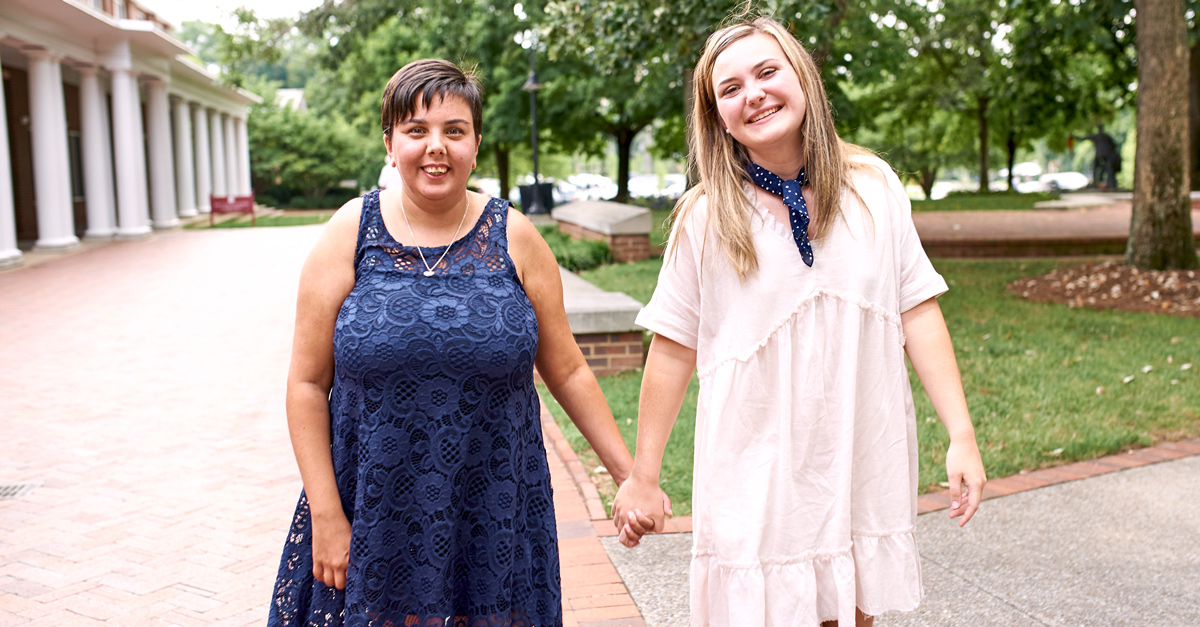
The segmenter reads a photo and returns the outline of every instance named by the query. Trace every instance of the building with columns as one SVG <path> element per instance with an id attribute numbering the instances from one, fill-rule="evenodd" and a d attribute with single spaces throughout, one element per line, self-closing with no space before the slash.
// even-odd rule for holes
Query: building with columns
<path id="1" fill-rule="evenodd" d="M 260 101 L 254 94 L 221 86 L 212 74 L 188 58 L 192 51 L 171 35 L 171 26 L 132 0 L 3 0 L 0 4 L 0 72 L 3 78 L 0 99 L 0 268 L 22 263 L 23 250 L 55 251 L 73 248 L 84 238 L 133 238 L 178 225 L 180 219 L 209 211 L 209 195 L 250 195 L 250 160 L 246 122 L 249 105 Z"/>

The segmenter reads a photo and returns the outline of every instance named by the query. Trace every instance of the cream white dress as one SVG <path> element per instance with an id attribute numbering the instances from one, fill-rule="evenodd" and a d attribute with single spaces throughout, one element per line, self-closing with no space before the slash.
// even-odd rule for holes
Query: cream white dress
<path id="1" fill-rule="evenodd" d="M 665 259 L 655 294 L 636 320 L 639 325 L 696 350 L 700 388 L 696 421 L 691 579 L 692 626 L 708 627 L 797 627 L 834 619 L 853 626 L 855 605 L 868 614 L 915 609 L 921 598 L 920 568 L 915 539 L 917 448 L 914 408 L 906 368 L 900 313 L 948 289 L 921 247 L 902 185 L 888 165 L 875 157 L 856 157 L 852 180 L 866 207 L 849 191 L 842 193 L 843 215 L 826 238 L 814 246 L 815 265 L 804 265 L 788 227 L 773 219 L 747 188 L 759 271 L 744 281 L 739 280 L 708 224 L 704 199 L 671 234 L 678 253 Z"/>

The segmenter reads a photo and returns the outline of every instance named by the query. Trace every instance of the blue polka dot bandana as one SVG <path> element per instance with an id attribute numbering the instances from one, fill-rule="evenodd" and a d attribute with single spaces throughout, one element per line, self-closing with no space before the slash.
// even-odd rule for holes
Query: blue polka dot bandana
<path id="1" fill-rule="evenodd" d="M 812 247 L 807 232 L 810 220 L 806 204 L 800 189 L 808 184 L 805 169 L 801 167 L 797 179 L 785 181 L 773 173 L 751 162 L 747 169 L 755 185 L 773 194 L 780 196 L 788 207 L 792 233 L 805 265 L 812 267 L 814 260 Z"/>

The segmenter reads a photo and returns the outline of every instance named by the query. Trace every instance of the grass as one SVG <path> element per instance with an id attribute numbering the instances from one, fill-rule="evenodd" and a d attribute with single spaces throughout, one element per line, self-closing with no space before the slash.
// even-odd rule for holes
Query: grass
<path id="1" fill-rule="evenodd" d="M 671 498 L 675 515 L 688 515 L 691 511 L 693 447 L 698 380 L 694 375 L 680 413 L 672 431 L 669 445 L 665 453 L 660 476 L 661 485 Z M 638 400 L 642 376 L 640 370 L 626 372 L 599 379 L 627 447 L 633 452 L 636 440 Z M 539 384 L 539 391 L 567 440 L 580 457 L 587 469 L 595 469 L 599 464 L 599 459 L 556 401 L 549 395 L 545 387 Z M 601 481 L 598 486 L 605 507 L 610 510 L 616 486 L 610 481 Z"/>
<path id="2" fill-rule="evenodd" d="M 319 212 L 306 212 L 302 214 L 292 214 L 265 216 L 257 217 L 255 227 L 275 227 L 320 224 L 327 222 L 333 215 L 334 211 L 323 211 Z M 250 216 L 243 215 L 219 222 L 210 227 L 207 221 L 200 221 L 190 224 L 185 228 L 194 229 L 202 229 L 247 228 L 252 227 Z"/>
<path id="3" fill-rule="evenodd" d="M 999 210 L 1031 210 L 1037 202 L 1060 199 L 1059 194 L 1041 193 L 1028 193 L 997 192 L 988 194 L 970 193 L 956 193 L 938 200 L 912 200 L 913 211 L 976 211 Z"/>
<path id="4" fill-rule="evenodd" d="M 1200 382 L 1196 381 L 1198 367 L 1183 371 L 1182 364 L 1200 364 L 1200 346 L 1193 319 L 1140 313 L 1104 312 L 1027 302 L 1004 290 L 1016 278 L 1041 274 L 1079 260 L 995 261 L 935 260 L 952 289 L 940 299 L 955 348 L 984 463 L 991 478 L 1066 462 L 1089 459 L 1152 443 L 1200 435 Z M 694 380 L 668 445 L 662 478 L 679 514 L 689 513 L 696 385 Z M 944 460 L 948 439 L 918 380 L 910 373 L 916 408 L 921 492 L 936 490 L 945 477 Z M 607 290 L 618 289 L 639 298 L 652 292 L 660 259 L 596 269 L 583 276 Z M 602 378 L 600 382 L 628 445 L 633 449 L 640 371 Z M 587 445 L 551 398 L 544 396 L 568 439 L 589 465 Z"/>

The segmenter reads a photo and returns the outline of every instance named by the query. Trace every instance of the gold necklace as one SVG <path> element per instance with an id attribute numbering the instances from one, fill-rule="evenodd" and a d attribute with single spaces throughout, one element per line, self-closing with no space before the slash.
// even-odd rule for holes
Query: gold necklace
<path id="1" fill-rule="evenodd" d="M 469 195 L 465 195 L 466 201 L 463 215 L 457 228 L 450 244 L 447 244 L 446 248 L 433 266 L 429 265 L 424 257 L 420 247 L 416 242 L 415 234 L 408 219 L 403 200 L 403 191 L 402 189 L 399 198 L 400 206 L 404 220 L 412 238 L 415 247 L 426 270 L 422 274 L 427 277 L 431 277 L 435 275 L 433 268 L 438 266 L 445 257 L 451 246 L 457 239 L 462 226 L 465 222 L 465 218 L 469 210 Z"/>

